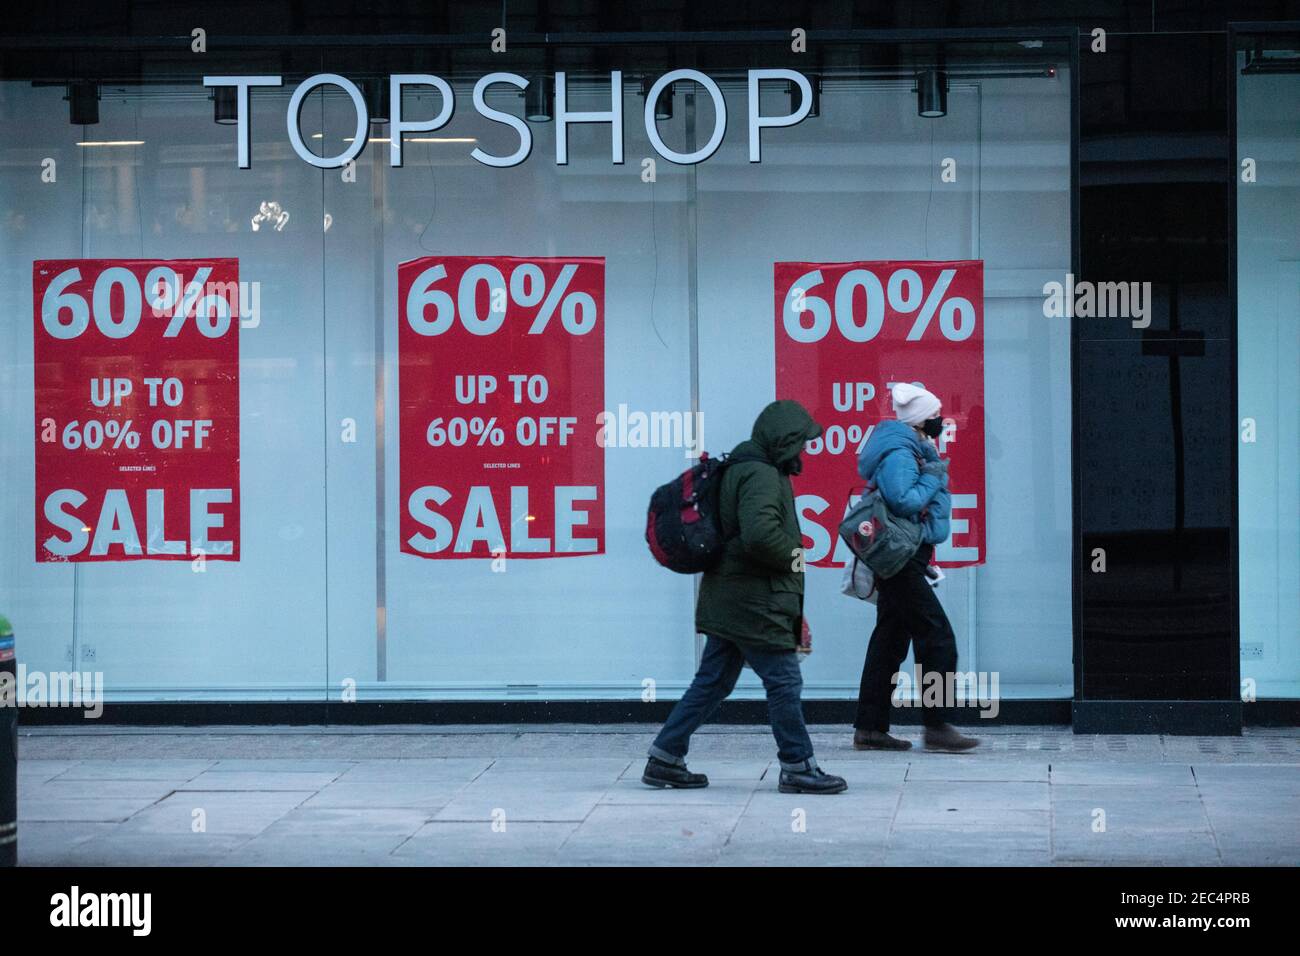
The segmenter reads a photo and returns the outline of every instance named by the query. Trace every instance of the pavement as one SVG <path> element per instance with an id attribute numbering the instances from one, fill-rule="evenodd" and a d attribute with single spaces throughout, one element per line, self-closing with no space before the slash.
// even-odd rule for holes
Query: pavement
<path id="1" fill-rule="evenodd" d="M 19 862 L 24 865 L 298 865 L 309 866 L 656 865 L 1042 866 L 1053 865 L 1300 865 L 1300 729 L 1251 729 L 1243 737 L 1075 736 L 1067 727 L 976 727 L 985 744 L 969 755 L 854 752 L 847 727 L 810 727 L 821 766 L 848 779 L 849 791 L 837 796 L 779 795 L 774 746 L 766 727 L 707 726 L 694 737 L 689 766 L 710 776 L 709 788 L 691 791 L 653 790 L 638 781 L 654 727 L 640 725 L 534 725 L 516 726 L 24 728 L 19 743 Z M 918 728 L 895 730 L 919 743 Z"/>

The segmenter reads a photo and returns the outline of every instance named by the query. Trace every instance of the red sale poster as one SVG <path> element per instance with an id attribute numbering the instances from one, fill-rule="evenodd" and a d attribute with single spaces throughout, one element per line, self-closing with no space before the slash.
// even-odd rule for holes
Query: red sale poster
<path id="1" fill-rule="evenodd" d="M 842 566 L 849 555 L 837 531 L 846 509 L 864 485 L 856 470 L 858 453 L 879 421 L 894 417 L 888 390 L 894 382 L 917 382 L 941 398 L 944 430 L 937 443 L 941 455 L 949 459 L 953 509 L 951 539 L 936 549 L 936 561 L 946 567 L 968 566 L 985 561 L 984 355 L 983 344 L 983 262 L 975 261 L 871 261 L 840 263 L 779 262 L 775 264 L 776 395 L 801 401 L 826 431 L 807 446 L 802 474 L 794 480 L 809 565 Z"/>
<path id="2" fill-rule="evenodd" d="M 401 552 L 431 559 L 507 557 L 545 558 L 604 553 L 604 454 L 596 436 L 604 399 L 604 259 L 437 256 L 407 261 L 398 266 Z"/>
<path id="3" fill-rule="evenodd" d="M 234 259 L 146 260 L 41 260 L 33 263 L 36 561 L 238 560 L 240 535 L 239 332 L 238 262 Z"/>

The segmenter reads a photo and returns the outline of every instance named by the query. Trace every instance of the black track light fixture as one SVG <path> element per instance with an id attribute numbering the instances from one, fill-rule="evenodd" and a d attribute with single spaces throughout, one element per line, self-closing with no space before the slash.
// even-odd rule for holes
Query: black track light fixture
<path id="1" fill-rule="evenodd" d="M 807 78 L 811 87 L 810 106 L 806 117 L 815 118 L 820 116 L 821 75 L 811 73 Z M 791 83 L 789 87 L 790 109 L 792 113 L 800 106 L 801 92 L 797 84 Z"/>
<path id="2" fill-rule="evenodd" d="M 214 87 L 212 97 L 214 107 L 214 122 L 223 125 L 233 125 L 237 123 L 238 116 L 237 109 L 237 89 L 233 87 Z"/>
<path id="3" fill-rule="evenodd" d="M 99 123 L 99 104 L 100 92 L 99 85 L 91 81 L 79 80 L 68 83 L 66 99 L 69 101 L 70 123 L 75 126 L 94 125 Z"/>
<path id="4" fill-rule="evenodd" d="M 366 81 L 365 90 L 365 98 L 370 124 L 387 124 L 390 120 L 390 87 L 386 77 L 377 77 Z"/>
<path id="5" fill-rule="evenodd" d="M 543 73 L 533 77 L 524 92 L 525 104 L 525 118 L 532 122 L 549 122 L 553 120 L 554 114 L 554 81 L 551 75 Z"/>
<path id="6" fill-rule="evenodd" d="M 661 89 L 655 99 L 654 118 L 657 121 L 671 120 L 673 116 L 674 102 L 673 84 L 669 83 Z M 647 97 L 653 84 L 648 77 L 642 79 L 640 92 L 643 99 Z"/>
<path id="7" fill-rule="evenodd" d="M 918 115 L 924 118 L 937 118 L 945 116 L 947 112 L 948 77 L 946 71 L 930 68 L 917 73 L 916 77 L 918 104 Z"/>

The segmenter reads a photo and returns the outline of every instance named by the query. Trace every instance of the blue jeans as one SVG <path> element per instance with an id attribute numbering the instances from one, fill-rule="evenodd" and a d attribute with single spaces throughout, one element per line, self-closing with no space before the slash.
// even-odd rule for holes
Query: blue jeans
<path id="1" fill-rule="evenodd" d="M 691 734 L 715 713 L 721 703 L 733 690 L 744 663 L 748 663 L 762 681 L 766 692 L 772 731 L 778 745 L 778 757 L 783 770 L 802 771 L 815 767 L 812 744 L 805 725 L 801 703 L 802 679 L 796 652 L 743 647 L 726 639 L 708 636 L 699 668 L 690 686 L 674 708 L 649 750 L 649 755 L 667 763 L 684 766 Z"/>

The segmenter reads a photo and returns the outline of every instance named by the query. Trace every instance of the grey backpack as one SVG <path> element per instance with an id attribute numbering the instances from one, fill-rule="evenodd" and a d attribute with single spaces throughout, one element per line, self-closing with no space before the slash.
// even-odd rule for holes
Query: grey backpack
<path id="1" fill-rule="evenodd" d="M 919 521 L 894 515 L 889 509 L 882 495 L 874 485 L 870 485 L 859 500 L 848 512 L 840 525 L 840 535 L 855 556 L 865 563 L 878 579 L 887 579 L 898 573 L 917 551 L 921 543 L 922 529 Z"/>

